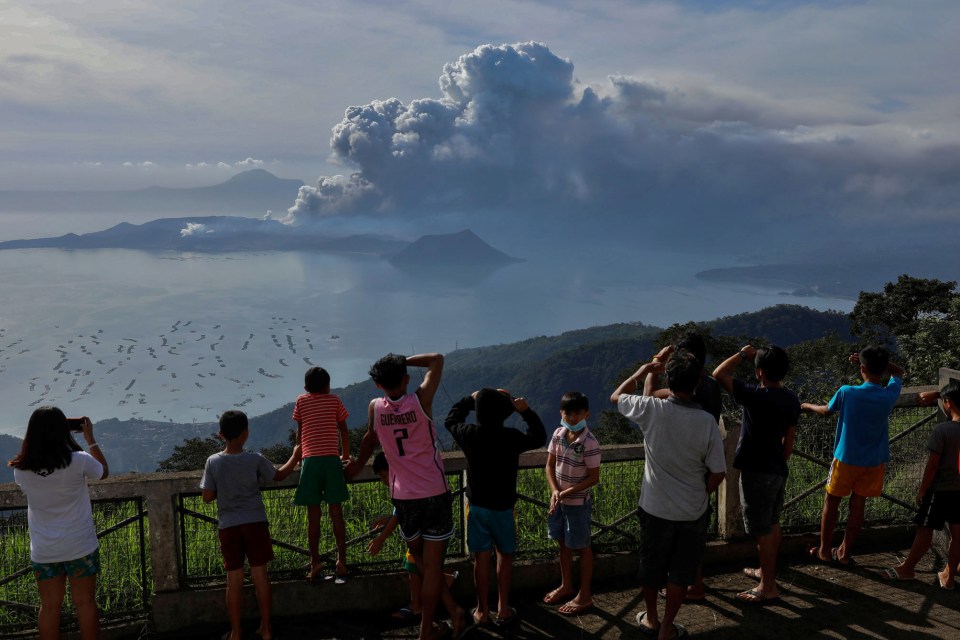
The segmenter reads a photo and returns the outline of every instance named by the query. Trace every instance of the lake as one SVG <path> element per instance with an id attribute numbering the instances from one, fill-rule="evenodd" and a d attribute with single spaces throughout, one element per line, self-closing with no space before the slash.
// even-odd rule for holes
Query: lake
<path id="1" fill-rule="evenodd" d="M 635 321 L 661 326 L 692 320 L 706 320 L 790 301 L 822 309 L 850 310 L 852 300 L 786 297 L 772 290 L 697 281 L 693 274 L 702 269 L 727 265 L 711 257 L 658 250 L 625 253 L 598 246 L 524 254 L 522 242 L 511 246 L 491 243 L 527 260 L 489 273 L 439 269 L 426 273 L 402 272 L 380 257 L 302 252 L 207 254 L 148 253 L 128 250 L 75 251 L 48 249 L 0 251 L 0 432 L 21 435 L 31 410 L 42 404 L 57 404 L 69 415 L 88 415 L 95 420 L 112 417 L 185 422 L 214 420 L 224 410 L 238 407 L 255 416 L 291 401 L 301 392 L 304 370 L 315 363 L 329 369 L 336 387 L 363 379 L 370 363 L 386 352 L 440 351 L 502 343 L 596 325 Z"/>

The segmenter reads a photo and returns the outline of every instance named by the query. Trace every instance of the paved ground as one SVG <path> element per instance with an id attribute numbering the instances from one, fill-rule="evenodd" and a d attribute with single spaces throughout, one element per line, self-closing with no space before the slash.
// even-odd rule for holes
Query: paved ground
<path id="1" fill-rule="evenodd" d="M 859 556 L 857 566 L 849 570 L 801 562 L 782 568 L 780 584 L 783 597 L 781 603 L 765 607 L 744 606 L 735 599 L 736 593 L 756 583 L 740 573 L 741 566 L 716 568 L 707 574 L 708 599 L 703 603 L 684 605 L 677 619 L 693 637 L 716 640 L 737 638 L 790 640 L 812 638 L 889 639 L 960 638 L 960 591 L 943 591 L 937 586 L 933 563 L 941 563 L 930 552 L 918 568 L 918 581 L 890 583 L 879 578 L 877 570 L 897 563 L 901 554 L 888 552 Z M 568 639 L 593 638 L 642 638 L 634 619 L 643 606 L 640 591 L 629 581 L 596 584 L 595 610 L 571 619 L 540 603 L 541 593 L 520 593 L 514 598 L 521 622 L 511 631 L 474 627 L 464 637 L 468 640 L 554 638 Z M 318 617 L 296 621 L 279 621 L 275 626 L 280 640 L 381 640 L 416 637 L 417 627 L 391 627 L 386 616 L 352 615 L 344 618 Z M 177 638 L 216 638 L 225 630 L 221 628 L 198 630 L 193 635 L 177 634 Z M 173 638 L 148 635 L 149 640 L 169 640 Z M 255 638 L 252 627 L 248 638 Z"/>

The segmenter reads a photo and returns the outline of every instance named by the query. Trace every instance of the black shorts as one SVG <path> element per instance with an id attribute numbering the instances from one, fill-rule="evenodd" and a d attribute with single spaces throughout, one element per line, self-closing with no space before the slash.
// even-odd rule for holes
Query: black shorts
<path id="1" fill-rule="evenodd" d="M 425 540 L 442 541 L 449 539 L 454 533 L 452 513 L 452 495 L 449 491 L 442 494 L 428 498 L 407 500 L 394 499 L 393 503 L 395 507 L 401 536 L 408 542 L 421 537 Z"/>
<path id="2" fill-rule="evenodd" d="M 746 534 L 754 536 L 764 536 L 771 533 L 774 525 L 779 524 L 781 511 L 784 503 L 786 478 L 777 474 L 760 473 L 745 470 L 741 472 L 739 488 Z"/>
<path id="3" fill-rule="evenodd" d="M 702 561 L 711 511 L 707 508 L 701 517 L 693 521 L 673 521 L 660 518 L 647 513 L 641 508 L 639 514 L 641 524 L 639 581 L 642 586 L 660 588 L 669 583 L 681 586 L 688 586 L 695 582 L 697 570 Z"/>
<path id="4" fill-rule="evenodd" d="M 914 521 L 918 526 L 936 530 L 942 528 L 945 523 L 960 524 L 960 491 L 938 491 L 928 490 L 923 498 L 920 508 Z"/>

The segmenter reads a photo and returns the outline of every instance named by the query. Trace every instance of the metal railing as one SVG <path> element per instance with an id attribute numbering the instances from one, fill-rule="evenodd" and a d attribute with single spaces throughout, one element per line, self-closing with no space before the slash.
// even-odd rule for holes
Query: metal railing
<path id="1" fill-rule="evenodd" d="M 92 503 L 94 520 L 100 545 L 101 576 L 106 577 L 97 581 L 97 601 L 105 620 L 144 615 L 149 608 L 151 587 L 150 566 L 147 560 L 147 514 L 141 497 L 97 500 Z M 35 627 L 40 602 L 30 559 L 30 549 L 26 507 L 0 510 L 1 549 L 0 560 L 0 636 Z M 63 612 L 64 623 L 70 626 L 75 618 L 72 602 L 66 597 Z"/>

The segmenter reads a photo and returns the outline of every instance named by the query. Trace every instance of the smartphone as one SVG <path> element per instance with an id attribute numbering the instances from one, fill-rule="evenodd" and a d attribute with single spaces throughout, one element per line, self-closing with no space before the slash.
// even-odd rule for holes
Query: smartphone
<path id="1" fill-rule="evenodd" d="M 84 423 L 84 418 L 81 417 L 77 418 L 67 418 L 67 422 L 69 430 L 73 432 L 82 432 Z"/>

